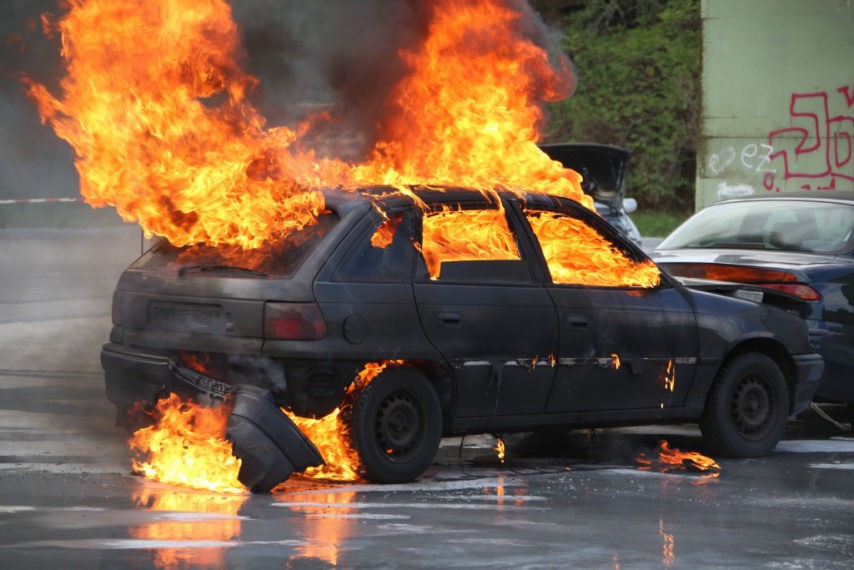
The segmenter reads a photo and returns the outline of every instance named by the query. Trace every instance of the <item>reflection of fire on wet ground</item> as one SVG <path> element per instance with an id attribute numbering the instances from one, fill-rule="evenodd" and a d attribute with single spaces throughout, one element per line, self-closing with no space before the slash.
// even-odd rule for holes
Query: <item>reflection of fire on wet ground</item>
<path id="1" fill-rule="evenodd" d="M 131 537 L 150 543 L 155 568 L 225 567 L 224 551 L 240 542 L 241 522 L 238 512 L 248 495 L 225 494 L 219 495 L 190 492 L 152 492 L 146 491 L 134 497 L 135 503 L 143 509 L 159 513 L 152 521 L 129 528 Z"/>

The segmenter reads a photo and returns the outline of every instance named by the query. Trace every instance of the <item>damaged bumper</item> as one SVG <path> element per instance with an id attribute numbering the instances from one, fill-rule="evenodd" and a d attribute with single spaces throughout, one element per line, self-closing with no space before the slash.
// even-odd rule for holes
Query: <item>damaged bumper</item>
<path id="1" fill-rule="evenodd" d="M 206 398 L 211 401 L 231 400 L 232 408 L 227 425 L 226 436 L 232 443 L 233 454 L 242 461 L 238 480 L 252 492 L 267 492 L 296 472 L 324 463 L 316 447 L 278 407 L 269 391 L 255 386 L 229 384 L 197 371 L 178 365 L 174 358 L 138 352 L 120 345 L 108 344 L 102 348 L 101 362 L 105 372 L 107 398 L 118 408 L 117 423 L 129 427 L 135 424 L 131 412 L 138 402 L 151 403 L 171 393 Z"/>
<path id="2" fill-rule="evenodd" d="M 802 354 L 793 357 L 797 371 L 797 379 L 792 396 L 792 417 L 808 408 L 816 393 L 823 373 L 825 364 L 821 354 Z"/>

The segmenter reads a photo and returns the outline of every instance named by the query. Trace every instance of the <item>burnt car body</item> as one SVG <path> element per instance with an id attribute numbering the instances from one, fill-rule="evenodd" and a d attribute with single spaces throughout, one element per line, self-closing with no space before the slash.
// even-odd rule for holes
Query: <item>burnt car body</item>
<path id="1" fill-rule="evenodd" d="M 593 198 L 597 212 L 636 245 L 641 246 L 641 233 L 628 215 L 637 210 L 637 202 L 632 198 L 626 198 L 626 188 L 630 158 L 630 153 L 627 149 L 611 145 L 588 143 L 554 143 L 539 146 L 550 158 L 559 162 L 565 167 L 577 171 L 582 177 L 582 190 Z"/>
<path id="2" fill-rule="evenodd" d="M 825 371 L 815 398 L 822 401 L 854 403 L 854 192 L 833 191 L 824 193 L 804 192 L 730 200 L 710 206 L 688 219 L 657 247 L 653 255 L 659 265 L 672 275 L 703 280 L 694 286 L 717 291 L 730 290 L 784 308 L 803 317 L 808 324 L 813 341 L 825 361 Z M 749 284 L 750 288 L 736 287 L 731 283 Z"/>
<path id="3" fill-rule="evenodd" d="M 271 401 L 301 416 L 321 417 L 344 405 L 365 478 L 379 482 L 405 482 L 418 476 L 433 461 L 441 436 L 667 422 L 700 422 L 710 451 L 744 457 L 766 454 L 780 438 L 788 417 L 809 405 L 823 364 L 810 345 L 804 321 L 782 310 L 683 287 L 665 275 L 655 287 L 556 284 L 530 219 L 546 214 L 558 224 L 576 224 L 593 232 L 614 253 L 656 269 L 643 252 L 593 212 L 570 200 L 536 194 L 524 196 L 450 188 L 413 188 L 404 193 L 383 187 L 324 193 L 328 211 L 315 224 L 287 238 L 294 245 L 246 268 L 215 257 L 199 262 L 211 253 L 159 243 L 130 266 L 121 276 L 114 296 L 111 341 L 101 349 L 108 396 L 124 422 L 136 402 L 151 402 L 172 392 L 223 394 L 247 384 L 268 391 Z M 485 212 L 505 224 L 517 253 L 511 258 L 438 260 L 426 254 L 425 223 L 440 214 L 478 215 Z M 369 362 L 394 362 L 362 390 L 347 394 L 356 374 Z M 175 377 L 196 359 L 205 358 L 205 371 L 192 381 Z M 458 238 L 468 246 L 482 239 L 466 228 Z M 387 239 L 380 247 L 374 238 L 386 231 Z"/>

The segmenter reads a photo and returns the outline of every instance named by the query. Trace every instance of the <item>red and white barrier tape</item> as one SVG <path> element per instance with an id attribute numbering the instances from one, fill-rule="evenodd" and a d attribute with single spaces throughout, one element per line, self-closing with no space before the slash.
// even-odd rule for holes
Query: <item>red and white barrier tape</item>
<path id="1" fill-rule="evenodd" d="M 83 200 L 80 198 L 31 198 L 27 199 L 0 199 L 0 205 L 13 204 L 28 204 L 45 203 L 68 202 L 78 202 Z"/>

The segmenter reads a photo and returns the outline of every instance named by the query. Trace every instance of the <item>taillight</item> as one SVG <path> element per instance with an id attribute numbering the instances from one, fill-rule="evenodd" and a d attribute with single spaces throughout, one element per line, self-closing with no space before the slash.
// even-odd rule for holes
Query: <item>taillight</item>
<path id="1" fill-rule="evenodd" d="M 671 274 L 679 276 L 731 282 L 754 284 L 759 286 L 776 290 L 795 296 L 804 301 L 816 301 L 821 299 L 820 293 L 807 284 L 799 283 L 797 274 L 782 270 L 721 264 L 691 263 L 672 263 L 664 265 Z"/>
<path id="2" fill-rule="evenodd" d="M 814 289 L 808 285 L 802 284 L 780 283 L 757 283 L 762 287 L 781 291 L 795 296 L 805 301 L 815 301 L 820 299 L 821 295 Z"/>
<path id="3" fill-rule="evenodd" d="M 313 303 L 286 303 L 270 302 L 265 304 L 264 315 L 264 330 L 265 338 L 287 340 L 314 340 L 322 338 L 326 335 L 327 331 L 326 323 L 318 306 Z"/>

